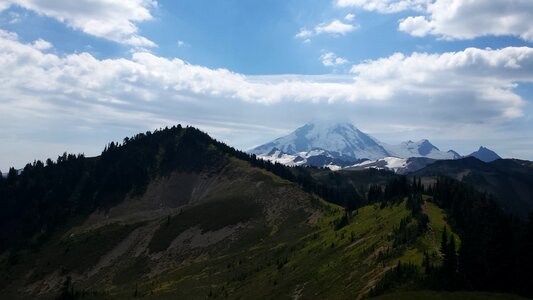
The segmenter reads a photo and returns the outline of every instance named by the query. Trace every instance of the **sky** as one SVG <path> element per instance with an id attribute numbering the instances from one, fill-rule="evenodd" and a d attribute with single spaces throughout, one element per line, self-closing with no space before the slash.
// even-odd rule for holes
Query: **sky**
<path id="1" fill-rule="evenodd" d="M 212 0 L 0 0 L 0 171 L 13 166 L 19 168 L 37 159 L 55 158 L 63 152 L 98 155 L 107 143 L 143 132 L 177 124 L 196 126 L 229 145 L 245 150 L 286 134 L 312 120 L 349 121 L 363 131 L 389 144 L 426 138 L 442 150 L 453 149 L 462 154 L 472 153 L 481 145 L 492 149 L 502 156 L 533 160 L 533 0 L 314 0 Z"/>

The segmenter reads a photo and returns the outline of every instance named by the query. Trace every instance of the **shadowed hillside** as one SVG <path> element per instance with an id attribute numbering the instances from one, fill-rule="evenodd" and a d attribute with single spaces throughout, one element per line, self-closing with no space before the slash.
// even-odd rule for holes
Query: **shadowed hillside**
<path id="1" fill-rule="evenodd" d="M 487 192 L 494 195 L 495 199 L 504 210 L 522 217 L 527 217 L 527 214 L 533 210 L 533 169 L 531 162 L 512 159 L 500 159 L 487 163 L 472 157 L 457 160 L 437 161 L 423 169 L 414 173 L 414 176 L 432 177 L 437 176 L 447 176 L 471 185 L 483 192 Z"/>

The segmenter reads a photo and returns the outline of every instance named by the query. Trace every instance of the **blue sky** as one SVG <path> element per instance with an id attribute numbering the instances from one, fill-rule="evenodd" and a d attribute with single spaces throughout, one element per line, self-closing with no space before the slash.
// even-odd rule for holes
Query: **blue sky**
<path id="1" fill-rule="evenodd" d="M 140 132 L 178 123 L 191 124 L 236 147 L 247 149 L 283 134 L 313 119 L 349 120 L 361 129 L 388 143 L 427 138 L 443 150 L 452 148 L 465 155 L 483 144 L 504 156 L 533 159 L 533 124 L 531 102 L 533 95 L 533 5 L 531 1 L 471 1 L 467 4 L 459 0 L 336 0 L 310 1 L 208 0 L 183 1 L 149 0 L 113 1 L 87 0 L 66 4 L 60 0 L 39 1 L 0 0 L 0 61 L 4 61 L 4 70 L 0 71 L 1 149 L 0 171 L 12 166 L 21 167 L 25 162 L 56 156 L 64 151 L 97 155 L 107 142 Z"/>

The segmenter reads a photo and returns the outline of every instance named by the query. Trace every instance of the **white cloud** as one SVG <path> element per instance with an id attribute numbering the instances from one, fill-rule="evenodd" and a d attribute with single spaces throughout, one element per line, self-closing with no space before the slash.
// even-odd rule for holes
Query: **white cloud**
<path id="1" fill-rule="evenodd" d="M 442 110 L 454 111 L 459 106 L 466 110 L 473 109 L 470 113 L 472 118 L 481 118 L 477 121 L 502 118 L 506 119 L 519 117 L 523 115 L 523 107 L 525 103 L 513 90 L 518 82 L 533 82 L 533 48 L 525 47 L 508 47 L 499 50 L 468 48 L 463 51 L 438 54 L 417 53 L 407 56 L 397 53 L 387 58 L 366 62 L 352 67 L 352 72 L 357 75 L 356 79 L 392 87 L 397 94 L 403 92 L 420 93 L 428 99 L 437 99 L 442 104 L 451 106 Z M 447 99 L 452 95 L 463 95 L 456 99 Z M 433 106 L 437 107 L 438 103 Z"/>
<path id="2" fill-rule="evenodd" d="M 367 10 L 383 13 L 393 13 L 408 10 L 418 11 L 425 14 L 420 16 L 410 16 L 399 21 L 399 30 L 417 36 L 435 35 L 445 39 L 471 39 L 482 36 L 501 36 L 506 35 L 519 37 L 526 41 L 533 42 L 533 19 L 531 15 L 533 8 L 533 1 L 527 0 L 501 0 L 495 1 L 477 0 L 356 0 L 337 0 L 337 5 L 343 7 L 357 7 Z"/>
<path id="3" fill-rule="evenodd" d="M 39 40 L 34 41 L 32 45 L 33 45 L 33 47 L 39 50 L 45 50 L 49 49 L 53 47 L 53 45 L 47 41 L 42 39 L 37 39 Z"/>
<path id="4" fill-rule="evenodd" d="M 333 20 L 332 22 L 328 23 L 322 23 L 316 26 L 315 29 L 316 34 L 327 33 L 344 35 L 357 29 L 357 26 L 351 24 L 343 23 L 342 21 L 338 20 Z"/>
<path id="5" fill-rule="evenodd" d="M 314 31 L 306 29 L 307 28 L 301 28 L 299 32 L 294 36 L 297 38 L 299 38 L 306 39 L 314 35 L 315 33 Z"/>
<path id="6" fill-rule="evenodd" d="M 402 31 L 419 36 L 429 34 L 435 35 L 447 39 L 470 39 L 488 35 L 499 36 L 506 35 L 517 36 L 526 41 L 533 42 L 533 18 L 530 17 L 533 10 L 533 1 L 523 0 L 513 1 L 515 0 L 496 1 L 474 0 L 467 1 L 457 0 L 436 0 L 427 7 L 426 16 L 409 17 L 401 21 L 399 27 Z M 419 24 L 424 23 L 424 31 L 410 30 L 413 28 L 404 24 L 415 22 Z"/>
<path id="7" fill-rule="evenodd" d="M 6 40 L 17 41 L 18 39 L 18 35 L 16 33 L 7 31 L 0 29 L 0 39 L 2 40 Z"/>
<path id="8" fill-rule="evenodd" d="M 344 35 L 348 33 L 356 30 L 359 26 L 357 25 L 346 23 L 336 19 L 328 23 L 322 23 L 315 26 L 312 30 L 305 28 L 301 28 L 299 32 L 294 36 L 297 38 L 303 39 L 307 41 L 310 37 L 321 34 L 331 34 L 337 36 Z"/>
<path id="9" fill-rule="evenodd" d="M 178 47 L 185 47 L 189 45 L 187 42 L 180 40 L 178 40 L 176 44 L 177 44 Z"/>
<path id="10" fill-rule="evenodd" d="M 357 124 L 384 124 L 431 128 L 435 130 L 456 130 L 458 125 L 483 124 L 486 131 L 494 124 L 515 120 L 524 114 L 524 101 L 513 89 L 522 82 L 533 82 L 533 47 L 511 47 L 493 50 L 469 48 L 463 51 L 438 54 L 415 53 L 411 55 L 396 54 L 385 58 L 363 62 L 352 67 L 352 75 L 332 75 L 312 76 L 294 75 L 248 76 L 223 69 L 212 69 L 187 63 L 179 59 L 168 59 L 146 52 L 134 52 L 130 58 L 98 59 L 87 53 L 59 55 L 42 50 L 33 43 L 21 43 L 15 34 L 0 30 L 0 110 L 2 114 L 0 121 L 0 144 L 9 145 L 15 141 L 25 140 L 49 144 L 48 157 L 56 154 L 58 139 L 63 143 L 87 143 L 74 149 L 90 149 L 85 152 L 95 154 L 110 140 L 142 131 L 181 122 L 200 126 L 216 136 L 238 146 L 245 139 L 258 139 L 259 133 L 274 134 L 265 128 L 291 127 L 309 120 L 318 114 L 335 118 L 344 117 L 357 118 Z M 46 151 L 21 146 L 27 154 L 17 154 L 16 159 L 29 161 Z M 2 169 L 14 155 L 3 156 Z M 263 129 L 249 129 L 248 124 L 261 125 Z"/>
<path id="11" fill-rule="evenodd" d="M 399 21 L 399 30 L 406 32 L 414 36 L 421 37 L 425 36 L 432 31 L 432 27 L 430 23 L 426 19 L 425 17 L 421 16 L 415 17 L 409 17 Z"/>
<path id="12" fill-rule="evenodd" d="M 399 30 L 415 36 L 435 35 L 445 39 L 471 39 L 482 36 L 502 36 L 506 35 L 515 36 L 529 42 L 533 42 L 533 19 L 531 15 L 533 8 L 533 0 L 500 0 L 496 1 L 480 0 L 359 0 L 336 0 L 336 5 L 342 7 L 354 7 L 381 13 L 395 13 L 410 10 L 420 12 L 424 15 L 416 16 L 410 16 L 399 21 Z"/>
<path id="13" fill-rule="evenodd" d="M 12 5 L 16 5 L 35 12 L 55 19 L 66 24 L 70 27 L 84 32 L 91 35 L 124 44 L 139 47 L 156 47 L 155 43 L 138 34 L 138 30 L 137 23 L 150 20 L 153 18 L 151 10 L 157 7 L 157 0 L 130 0 L 126 1 L 116 0 L 80 0 L 72 1 L 52 0 L 48 1 L 36 0 L 0 0 L 0 11 L 7 9 Z"/>
<path id="14" fill-rule="evenodd" d="M 335 67 L 343 65 L 348 63 L 350 62 L 346 59 L 341 57 L 338 57 L 335 53 L 331 52 L 327 52 L 323 54 L 322 54 L 320 58 L 322 62 L 323 65 L 329 67 Z"/>
<path id="15" fill-rule="evenodd" d="M 417 10 L 415 11 L 423 10 L 431 0 L 337 0 L 335 5 L 342 7 L 355 7 L 360 8 L 371 11 L 377 11 L 381 13 L 393 13 L 402 11 L 407 10 Z"/>
<path id="16" fill-rule="evenodd" d="M 350 22 L 354 20 L 355 19 L 355 15 L 356 14 L 351 13 L 347 14 L 344 18 L 346 21 L 350 21 Z"/>

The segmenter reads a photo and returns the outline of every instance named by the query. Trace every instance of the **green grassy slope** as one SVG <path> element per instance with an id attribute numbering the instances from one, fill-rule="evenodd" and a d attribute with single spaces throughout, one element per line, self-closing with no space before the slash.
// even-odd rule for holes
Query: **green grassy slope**
<path id="1" fill-rule="evenodd" d="M 305 299 L 354 299 L 367 293 L 388 269 L 400 260 L 420 265 L 423 252 L 438 252 L 438 238 L 445 219 L 442 211 L 429 202 L 425 204 L 431 223 L 429 231 L 412 244 L 393 247 L 393 232 L 410 213 L 405 202 L 382 207 L 378 204 L 366 206 L 354 211 L 347 226 L 336 229 L 345 212 L 338 206 L 326 203 L 300 191 L 298 187 L 266 171 L 251 167 L 248 163 L 232 158 L 228 165 L 217 178 L 209 187 L 202 187 L 207 191 L 201 201 L 158 215 L 154 220 L 123 218 L 99 227 L 88 227 L 75 234 L 68 226 L 39 248 L 20 253 L 16 262 L 8 265 L 6 256 L 3 261 L 3 291 L 23 291 L 12 297 L 37 296 L 44 298 L 57 293 L 67 276 L 71 276 L 74 290 L 87 296 L 96 292 L 96 298 L 129 299 L 135 295 L 156 299 L 186 298 L 191 299 L 219 298 L 242 299 L 287 299 L 298 297 Z M 114 216 L 118 215 L 111 209 L 107 215 Z"/>
<path id="2" fill-rule="evenodd" d="M 85 299 L 130 299 L 135 296 L 150 299 L 359 299 L 367 295 L 386 273 L 400 262 L 422 266 L 424 253 L 432 254 L 432 264 L 440 264 L 439 248 L 443 227 L 451 233 L 444 211 L 431 202 L 431 197 L 424 196 L 423 213 L 429 217 L 428 229 L 414 240 L 397 244 L 397 232 L 401 222 L 408 222 L 407 227 L 417 226 L 405 201 L 386 205 L 378 203 L 362 207 L 352 212 L 346 226 L 339 225 L 345 215 L 344 209 L 305 193 L 296 185 L 238 159 L 229 158 L 225 167 L 215 174 L 183 173 L 163 178 L 149 185 L 145 196 L 129 199 L 105 212 L 97 212 L 85 220 L 72 220 L 38 248 L 21 250 L 15 257 L 5 255 L 0 258 L 0 294 L 13 299 L 52 299 L 61 291 L 66 278 L 72 278 L 68 290 Z M 174 206 L 184 201 L 171 202 L 185 190 L 190 201 L 181 206 Z M 413 288 L 398 286 L 395 291 Z M 159 208 L 162 203 L 170 203 L 168 207 Z"/>
<path id="3" fill-rule="evenodd" d="M 111 287 L 107 291 L 110 298 L 125 299 L 134 294 L 136 288 L 138 293 L 149 299 L 171 299 L 184 297 L 188 299 L 222 298 L 239 299 L 290 299 L 296 296 L 306 299 L 354 299 L 367 293 L 386 271 L 396 264 L 399 259 L 421 265 L 423 251 L 438 251 L 438 246 L 426 247 L 425 240 L 430 239 L 429 235 L 436 233 L 431 230 L 416 243 L 407 247 L 393 248 L 391 233 L 409 213 L 404 203 L 381 208 L 377 205 L 366 206 L 355 212 L 349 225 L 339 230 L 335 230 L 335 224 L 343 215 L 342 208 L 322 202 L 322 216 L 315 225 L 302 226 L 305 219 L 290 219 L 280 226 L 268 228 L 257 228 L 239 241 L 225 246 L 217 245 L 224 250 L 213 253 L 204 253 L 186 265 L 149 279 Z M 430 215 L 435 224 L 445 224 L 442 212 L 438 210 Z"/>
<path id="4" fill-rule="evenodd" d="M 173 299 L 177 298 L 196 299 L 214 298 L 245 299 L 290 299 L 297 296 L 307 299 L 353 299 L 368 292 L 386 270 L 395 265 L 398 259 L 420 264 L 425 245 L 419 242 L 403 249 L 393 249 L 391 233 L 409 213 L 404 203 L 381 208 L 377 205 L 367 206 L 356 211 L 349 225 L 337 231 L 334 225 L 342 216 L 344 210 L 330 204 L 322 203 L 322 215 L 315 224 L 309 224 L 308 216 L 295 214 L 281 224 L 270 226 L 257 226 L 247 231 L 236 241 L 221 241 L 212 248 L 189 252 L 187 257 L 175 257 L 183 262 L 179 265 L 158 275 L 150 270 L 154 257 L 143 255 L 133 259 L 123 261 L 120 268 L 106 270 L 112 282 L 97 288 L 99 295 L 111 299 L 128 299 L 136 294 L 149 299 Z M 78 284 L 78 288 L 94 289 L 90 282 Z M 437 213 L 435 222 L 443 222 L 442 216 Z M 175 225 L 172 220 L 168 226 Z M 163 232 L 167 225 L 162 225 Z M 156 233 L 153 240 L 158 238 Z"/>

